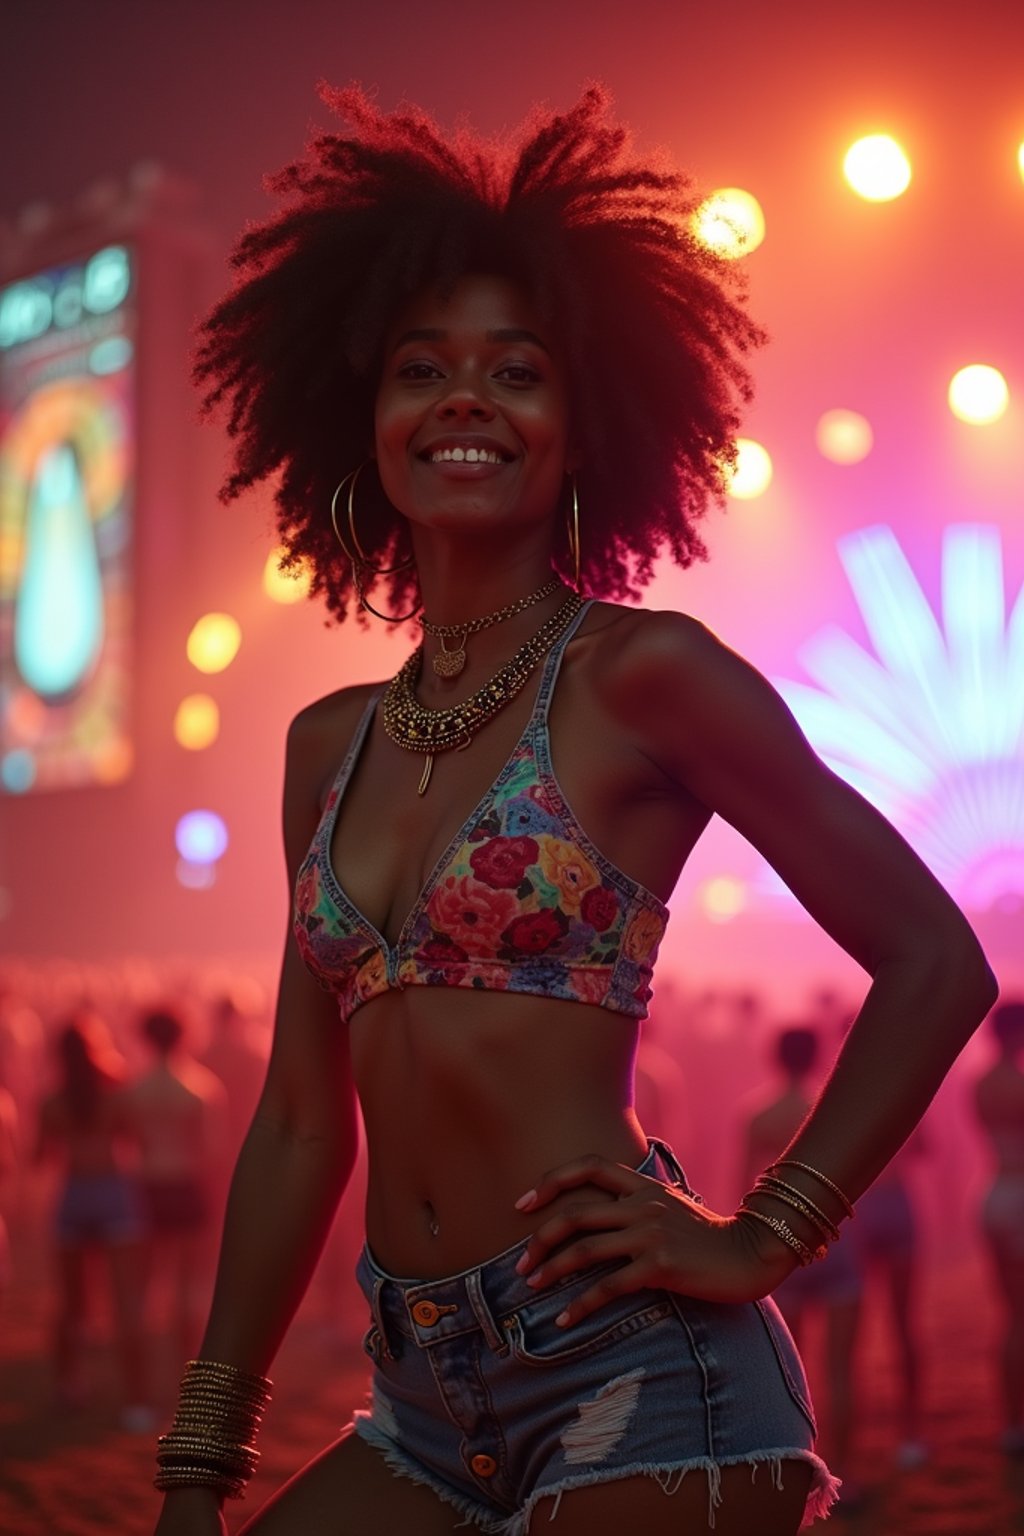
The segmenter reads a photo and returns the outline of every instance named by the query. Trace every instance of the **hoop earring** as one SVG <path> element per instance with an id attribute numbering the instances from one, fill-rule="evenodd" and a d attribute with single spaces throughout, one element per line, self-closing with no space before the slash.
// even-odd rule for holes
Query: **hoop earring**
<path id="1" fill-rule="evenodd" d="M 574 589 L 579 595 L 581 588 L 581 556 L 579 526 L 579 502 L 576 471 L 571 472 L 571 486 L 572 500 L 571 521 L 567 514 L 566 527 L 569 555 L 574 567 Z"/>
<path id="2" fill-rule="evenodd" d="M 419 605 L 406 615 L 388 615 L 377 610 L 367 599 L 360 573 L 360 566 L 364 567 L 375 576 L 389 575 L 411 567 L 416 562 L 411 558 L 392 567 L 376 567 L 368 559 L 359 542 L 354 523 L 354 496 L 356 483 L 361 472 L 369 460 L 365 460 L 356 469 L 345 476 L 336 488 L 331 500 L 330 514 L 333 527 L 337 540 L 351 564 L 353 581 L 358 597 L 360 607 L 388 623 L 402 623 L 414 617 L 419 610 Z M 348 485 L 347 506 L 347 517 L 350 536 L 355 553 L 349 547 L 342 535 L 337 521 L 337 502 L 346 484 Z"/>

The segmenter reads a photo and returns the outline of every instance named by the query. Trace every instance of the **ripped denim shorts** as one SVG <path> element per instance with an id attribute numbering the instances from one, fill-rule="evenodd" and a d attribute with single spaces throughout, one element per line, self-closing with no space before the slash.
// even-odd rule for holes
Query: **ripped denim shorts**
<path id="1" fill-rule="evenodd" d="M 474 1269 L 433 1281 L 395 1278 L 381 1269 L 365 1247 L 356 1270 L 373 1318 L 363 1345 L 374 1362 L 370 1406 L 355 1415 L 355 1433 L 382 1452 L 391 1470 L 427 1485 L 483 1532 L 524 1536 L 535 1504 L 577 1487 L 639 1475 L 655 1477 L 669 1495 L 689 1472 L 703 1471 L 708 1481 L 708 1526 L 713 1529 L 722 1467 L 743 1462 L 779 1482 L 784 1460 L 806 1460 L 813 1468 L 804 1524 L 827 1512 L 839 1485 L 813 1451 L 815 1424 L 801 1361 L 778 1310 L 770 1299 L 736 1306 L 698 1301 L 668 1291 L 642 1290 L 620 1297 L 565 1331 L 553 1321 L 570 1297 L 586 1289 L 607 1265 L 576 1273 L 538 1293 L 514 1269 L 526 1244 L 520 1243 Z M 638 1171 L 692 1193 L 672 1152 L 654 1140 Z"/>

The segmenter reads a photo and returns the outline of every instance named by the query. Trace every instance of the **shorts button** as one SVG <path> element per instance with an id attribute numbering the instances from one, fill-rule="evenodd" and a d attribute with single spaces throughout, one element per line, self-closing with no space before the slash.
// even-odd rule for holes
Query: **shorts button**
<path id="1" fill-rule="evenodd" d="M 497 1461 L 489 1455 L 480 1453 L 473 1456 L 470 1463 L 473 1473 L 482 1478 L 489 1478 L 494 1475 L 497 1470 Z"/>
<path id="2" fill-rule="evenodd" d="M 441 1314 L 440 1310 L 434 1303 L 424 1300 L 414 1304 L 411 1310 L 413 1318 L 418 1324 L 428 1327 L 434 1325 Z"/>

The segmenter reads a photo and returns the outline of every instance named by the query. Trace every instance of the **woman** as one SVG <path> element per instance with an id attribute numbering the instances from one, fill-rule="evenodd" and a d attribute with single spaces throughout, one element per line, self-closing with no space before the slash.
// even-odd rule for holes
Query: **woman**
<path id="1" fill-rule="evenodd" d="M 368 1139 L 367 1247 L 360 1262 L 374 1368 L 371 1410 L 246 1526 L 250 1533 L 480 1530 L 535 1533 L 556 1515 L 562 1536 L 615 1530 L 789 1533 L 829 1504 L 834 1484 L 817 1456 L 800 1362 L 767 1294 L 798 1261 L 808 1261 L 905 1136 L 992 998 L 993 981 L 964 919 L 889 827 L 817 761 L 768 684 L 692 619 L 577 599 L 576 588 L 613 600 L 638 592 L 664 545 L 684 564 L 703 553 L 694 519 L 720 488 L 747 382 L 741 355 L 759 335 L 727 292 L 725 272 L 687 233 L 694 204 L 679 176 L 632 163 L 595 90 L 566 115 L 535 121 L 517 154 L 444 138 L 417 112 L 383 116 L 355 89 L 324 94 L 350 125 L 274 181 L 289 206 L 238 246 L 239 285 L 206 322 L 197 370 L 210 407 L 227 401 L 238 453 L 227 496 L 276 471 L 282 533 L 339 619 L 352 598 L 397 617 L 422 612 L 424 650 L 384 688 L 348 687 L 301 712 L 290 730 L 283 809 L 293 903 L 268 1080 L 235 1175 L 203 1360 L 187 1368 L 177 1420 L 161 1444 L 158 1484 L 169 1492 L 159 1534 L 217 1532 L 220 1498 L 243 1487 L 271 1360 L 306 1285 L 355 1157 L 357 1094 Z M 665 1148 L 648 1143 L 631 1107 L 631 1068 L 668 896 L 713 810 L 760 846 L 811 911 L 875 977 L 862 1017 L 819 1104 L 774 1175 L 734 1216 L 706 1210 Z"/>
<path id="2" fill-rule="evenodd" d="M 151 1432 L 155 1416 L 148 1403 L 144 1349 L 141 1291 L 144 1218 L 138 1188 L 125 1163 L 125 1144 L 132 1139 L 122 1106 L 124 1063 L 101 1016 L 83 1007 L 63 1024 L 56 1037 L 59 1085 L 40 1105 L 36 1162 L 61 1159 L 65 1173 L 54 1219 L 59 1291 L 54 1347 L 58 1404 L 71 1408 L 81 1406 L 87 1396 L 81 1368 L 87 1297 L 87 1273 L 90 1255 L 102 1254 L 112 1292 L 123 1382 L 122 1427 L 139 1432 Z"/>

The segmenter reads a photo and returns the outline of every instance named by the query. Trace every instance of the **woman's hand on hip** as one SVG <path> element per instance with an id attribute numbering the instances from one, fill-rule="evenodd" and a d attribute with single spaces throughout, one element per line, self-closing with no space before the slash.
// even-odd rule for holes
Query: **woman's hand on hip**
<path id="1" fill-rule="evenodd" d="M 756 1222 L 716 1214 L 682 1190 L 596 1155 L 588 1155 L 548 1172 L 536 1187 L 517 1201 L 517 1208 L 529 1214 L 537 1213 L 566 1191 L 586 1186 L 607 1191 L 614 1199 L 566 1205 L 537 1226 L 517 1267 L 530 1286 L 540 1289 L 578 1271 L 615 1262 L 618 1267 L 599 1276 L 591 1287 L 570 1302 L 558 1321 L 567 1328 L 620 1295 L 647 1288 L 666 1289 L 700 1299 L 726 1303 L 750 1301 L 768 1294 L 795 1266 L 794 1255 L 766 1229 L 762 1238 Z"/>

